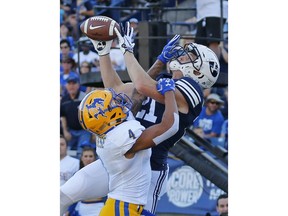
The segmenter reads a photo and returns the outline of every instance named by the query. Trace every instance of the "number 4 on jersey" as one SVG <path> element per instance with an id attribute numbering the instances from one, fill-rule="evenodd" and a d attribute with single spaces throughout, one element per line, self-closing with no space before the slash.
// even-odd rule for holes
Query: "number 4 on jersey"
<path id="1" fill-rule="evenodd" d="M 135 135 L 132 131 L 131 129 L 128 130 L 129 135 L 129 139 L 130 138 L 136 139 Z"/>

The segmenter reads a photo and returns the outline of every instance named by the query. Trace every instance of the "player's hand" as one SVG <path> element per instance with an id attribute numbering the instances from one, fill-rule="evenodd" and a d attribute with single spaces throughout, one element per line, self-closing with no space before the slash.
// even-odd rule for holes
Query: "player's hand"
<path id="1" fill-rule="evenodd" d="M 110 50 L 112 43 L 113 40 L 107 41 L 100 41 L 94 40 L 90 38 L 89 38 L 93 45 L 99 56 L 103 56 L 106 55 L 110 53 Z"/>
<path id="2" fill-rule="evenodd" d="M 163 95 L 168 91 L 175 91 L 175 83 L 173 79 L 166 78 L 162 78 L 158 80 L 156 87 L 158 92 L 162 94 Z"/>
<path id="3" fill-rule="evenodd" d="M 121 34 L 116 27 L 114 29 L 116 33 L 119 40 L 120 49 L 124 55 L 125 54 L 127 50 L 128 52 L 133 53 L 133 49 L 135 45 L 136 44 L 132 42 L 133 33 L 134 29 L 131 27 L 129 22 L 127 21 L 125 24 L 125 29 L 122 24 L 121 22 L 120 24 L 120 28 Z"/>
<path id="4" fill-rule="evenodd" d="M 177 49 L 174 49 L 176 45 L 179 41 L 180 39 L 180 35 L 177 34 L 166 44 L 161 53 L 161 54 L 156 58 L 165 64 L 174 57 L 177 52 Z"/>

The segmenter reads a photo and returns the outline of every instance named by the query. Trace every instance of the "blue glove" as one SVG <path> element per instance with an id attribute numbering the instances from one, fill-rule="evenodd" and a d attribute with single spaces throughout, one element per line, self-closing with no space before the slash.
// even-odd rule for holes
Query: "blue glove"
<path id="1" fill-rule="evenodd" d="M 129 22 L 127 21 L 125 24 L 125 29 L 122 24 L 121 22 L 120 27 L 121 34 L 115 26 L 114 30 L 117 35 L 119 41 L 120 49 L 124 55 L 126 51 L 133 53 L 133 49 L 135 45 L 136 44 L 132 42 L 133 40 L 133 33 L 134 29 L 131 27 Z"/>
<path id="2" fill-rule="evenodd" d="M 179 41 L 180 39 L 180 35 L 177 34 L 166 44 L 161 53 L 157 58 L 159 60 L 165 64 L 174 57 L 177 52 L 177 50 L 174 50 L 175 46 Z"/>
<path id="3" fill-rule="evenodd" d="M 175 83 L 173 79 L 166 78 L 162 78 L 158 80 L 156 87 L 158 92 L 162 94 L 163 95 L 166 93 L 164 92 L 171 91 L 175 91 Z"/>

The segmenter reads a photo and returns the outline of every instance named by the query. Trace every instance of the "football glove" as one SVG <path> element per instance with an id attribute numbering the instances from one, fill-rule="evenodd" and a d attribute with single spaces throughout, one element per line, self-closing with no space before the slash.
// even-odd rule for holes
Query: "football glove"
<path id="1" fill-rule="evenodd" d="M 135 45 L 136 44 L 132 42 L 133 33 L 134 29 L 131 27 L 129 22 L 127 21 L 125 24 L 125 29 L 122 24 L 121 22 L 120 27 L 120 33 L 116 27 L 114 29 L 116 33 L 119 40 L 120 49 L 124 55 L 126 52 L 127 51 L 133 53 L 133 49 Z"/>
<path id="2" fill-rule="evenodd" d="M 166 78 L 162 78 L 158 80 L 156 87 L 158 92 L 162 94 L 163 95 L 166 93 L 164 92 L 171 91 L 175 91 L 175 83 L 173 79 Z"/>
<path id="3" fill-rule="evenodd" d="M 100 41 L 94 40 L 90 38 L 89 38 L 93 45 L 99 56 L 103 56 L 106 55 L 110 53 L 110 50 L 112 43 L 113 40 L 107 41 Z"/>
<path id="4" fill-rule="evenodd" d="M 180 35 L 177 34 L 166 44 L 161 53 L 157 58 L 159 60 L 164 64 L 165 64 L 170 60 L 176 55 L 177 51 L 178 50 L 174 49 L 176 45 L 179 41 L 180 39 Z"/>

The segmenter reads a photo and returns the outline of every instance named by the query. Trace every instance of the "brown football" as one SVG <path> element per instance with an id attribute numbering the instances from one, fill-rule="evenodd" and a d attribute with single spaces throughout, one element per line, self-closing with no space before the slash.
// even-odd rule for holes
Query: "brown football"
<path id="1" fill-rule="evenodd" d="M 114 27 L 116 27 L 120 32 L 120 28 L 118 23 L 114 20 L 109 17 L 105 16 L 94 16 L 85 20 L 80 26 L 81 31 L 88 37 L 92 39 L 102 41 L 106 41 L 111 40 L 117 37 L 116 32 L 115 34 Z"/>

